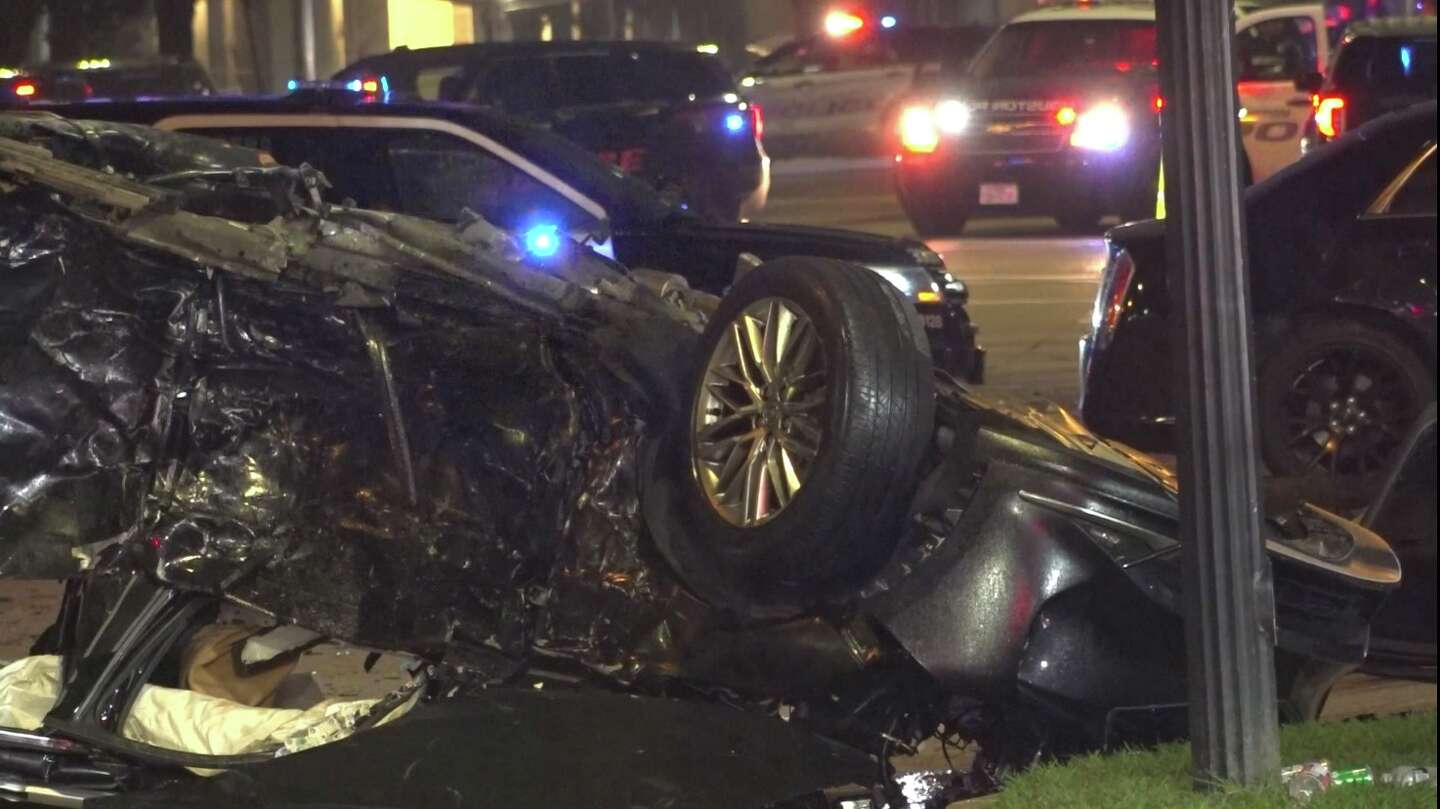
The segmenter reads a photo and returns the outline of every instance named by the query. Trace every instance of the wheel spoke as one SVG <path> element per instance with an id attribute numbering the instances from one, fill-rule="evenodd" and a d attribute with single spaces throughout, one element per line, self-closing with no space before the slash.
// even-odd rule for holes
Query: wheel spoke
<path id="1" fill-rule="evenodd" d="M 718 435 L 740 424 L 752 424 L 755 415 L 759 413 L 759 407 L 753 405 L 736 409 L 731 413 L 720 418 L 708 425 L 698 433 L 698 438 L 701 442 L 708 443 L 716 442 Z M 752 429 L 739 437 L 758 435 L 757 431 Z"/>
<path id="2" fill-rule="evenodd" d="M 731 446 L 724 463 L 716 474 L 715 487 L 722 500 L 734 501 L 734 488 L 749 451 L 749 447 L 741 443 L 736 443 Z"/>
<path id="3" fill-rule="evenodd" d="M 798 486 L 791 485 L 796 479 L 787 474 L 785 467 L 784 451 L 778 440 L 770 442 L 766 458 L 766 467 L 772 491 L 776 494 L 779 508 L 783 508 L 788 505 Z"/>
<path id="4" fill-rule="evenodd" d="M 745 463 L 744 507 L 743 511 L 746 522 L 752 524 L 761 521 L 769 511 L 770 501 L 765 462 L 769 443 L 769 438 L 763 438 L 753 444 Z"/>
<path id="5" fill-rule="evenodd" d="M 763 325 L 756 317 L 746 316 L 742 318 L 743 330 L 744 355 L 747 363 L 752 372 L 752 379 L 757 387 L 762 387 L 770 381 L 769 372 L 764 363 L 764 342 Z"/>

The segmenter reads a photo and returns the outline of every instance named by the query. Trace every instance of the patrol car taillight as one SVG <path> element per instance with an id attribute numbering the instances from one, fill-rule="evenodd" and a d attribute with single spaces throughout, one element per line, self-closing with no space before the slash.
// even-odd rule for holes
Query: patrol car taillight
<path id="1" fill-rule="evenodd" d="M 1323 95 L 1317 94 L 1311 97 L 1316 127 L 1320 134 L 1327 138 L 1335 138 L 1344 130 L 1344 111 L 1346 104 L 1344 97 L 1333 95 Z"/>
<path id="2" fill-rule="evenodd" d="M 17 83 L 13 87 L 13 91 L 16 96 L 22 98 L 32 98 L 36 96 L 38 89 L 36 85 L 32 82 L 25 81 Z"/>
<path id="3" fill-rule="evenodd" d="M 940 142 L 940 133 L 932 108 L 927 105 L 915 105 L 904 108 L 899 116 L 898 129 L 901 144 L 906 151 L 918 154 L 928 154 L 936 151 Z"/>

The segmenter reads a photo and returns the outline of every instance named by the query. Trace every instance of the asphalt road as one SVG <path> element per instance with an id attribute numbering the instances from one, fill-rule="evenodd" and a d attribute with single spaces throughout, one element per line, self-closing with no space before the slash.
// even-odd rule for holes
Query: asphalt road
<path id="1" fill-rule="evenodd" d="M 960 237 L 931 240 L 928 244 L 943 255 L 950 270 L 971 287 L 970 317 L 980 328 L 980 342 L 989 352 L 987 381 L 982 390 L 994 396 L 1048 399 L 1072 408 L 1078 395 L 1077 340 L 1086 329 L 1105 255 L 1102 239 L 1067 236 L 1048 218 L 973 220 Z M 914 235 L 894 195 L 888 165 L 885 161 L 826 159 L 776 161 L 769 205 L 757 221 L 832 226 L 892 235 Z"/>

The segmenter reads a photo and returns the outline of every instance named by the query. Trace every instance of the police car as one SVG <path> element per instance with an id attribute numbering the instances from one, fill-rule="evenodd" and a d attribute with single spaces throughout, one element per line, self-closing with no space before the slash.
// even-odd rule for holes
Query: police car
<path id="1" fill-rule="evenodd" d="M 885 144 L 901 101 L 925 76 L 939 73 L 943 65 L 961 65 L 978 51 L 992 31 L 978 27 L 910 27 L 901 25 L 894 15 L 871 15 L 859 12 L 833 11 L 826 18 L 823 32 L 786 43 L 763 58 L 741 79 L 741 92 L 764 108 L 767 122 L 767 146 L 776 153 L 854 148 L 873 150 Z"/>
<path id="2" fill-rule="evenodd" d="M 996 33 L 967 69 L 927 96 L 905 103 L 898 119 L 897 192 L 917 231 L 924 235 L 956 234 L 972 216 L 1050 215 L 1068 229 L 1093 232 L 1106 215 L 1118 215 L 1123 220 L 1147 218 L 1155 211 L 1163 100 L 1159 88 L 1155 13 L 1152 4 L 1090 3 L 1045 8 L 1019 16 Z M 1320 3 L 1257 7 L 1237 5 L 1236 54 L 1242 132 L 1250 175 L 1258 181 L 1299 157 L 1299 140 L 1312 107 L 1309 95 L 1296 87 L 1296 80 L 1323 69 L 1330 55 L 1324 8 Z"/>

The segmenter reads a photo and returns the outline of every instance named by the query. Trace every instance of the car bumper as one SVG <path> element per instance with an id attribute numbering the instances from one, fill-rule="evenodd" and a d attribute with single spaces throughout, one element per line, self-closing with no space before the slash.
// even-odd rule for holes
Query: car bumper
<path id="1" fill-rule="evenodd" d="M 965 153 L 963 141 L 929 155 L 902 155 L 896 164 L 896 182 L 901 195 L 911 201 L 962 205 L 974 215 L 1046 215 L 1068 211 L 1128 212 L 1147 204 L 1153 209 L 1159 150 L 1158 144 L 1140 143 L 1112 154 L 1089 153 L 1069 148 L 1047 153 Z M 1015 185 L 1019 199 L 1013 204 L 981 204 L 981 184 Z"/>
<path id="2" fill-rule="evenodd" d="M 963 381 L 973 384 L 980 384 L 984 382 L 986 364 L 986 352 L 978 343 L 978 328 L 971 321 L 963 305 L 956 303 L 917 306 L 931 344 L 932 358 L 936 367 Z"/>

